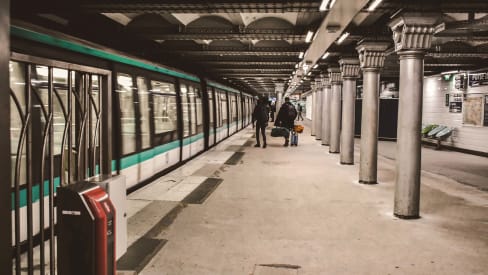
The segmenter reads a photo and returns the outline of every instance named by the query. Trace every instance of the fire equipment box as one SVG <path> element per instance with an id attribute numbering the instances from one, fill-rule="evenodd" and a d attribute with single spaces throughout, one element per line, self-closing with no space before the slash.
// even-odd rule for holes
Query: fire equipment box
<path id="1" fill-rule="evenodd" d="M 116 271 L 115 250 L 115 209 L 112 204 L 107 193 L 99 186 L 95 184 L 87 182 L 80 182 L 75 184 L 58 188 L 57 193 L 57 228 L 58 232 L 57 243 L 57 263 L 59 275 L 84 275 L 88 274 L 101 275 L 115 275 Z"/>

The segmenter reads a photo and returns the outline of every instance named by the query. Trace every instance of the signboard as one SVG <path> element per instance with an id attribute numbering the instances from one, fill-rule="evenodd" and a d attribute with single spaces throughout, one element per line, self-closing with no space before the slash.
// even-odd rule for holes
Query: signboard
<path id="1" fill-rule="evenodd" d="M 462 111 L 463 94 L 452 94 L 450 95 L 449 104 L 449 112 L 452 113 L 461 113 Z"/>
<path id="2" fill-rule="evenodd" d="M 465 90 L 466 88 L 466 79 L 464 74 L 460 75 L 456 75 L 455 78 L 455 88 L 459 90 Z"/>
<path id="3" fill-rule="evenodd" d="M 483 72 L 485 73 L 477 73 L 469 74 L 469 86 L 474 87 L 486 85 L 488 85 L 488 72 Z"/>

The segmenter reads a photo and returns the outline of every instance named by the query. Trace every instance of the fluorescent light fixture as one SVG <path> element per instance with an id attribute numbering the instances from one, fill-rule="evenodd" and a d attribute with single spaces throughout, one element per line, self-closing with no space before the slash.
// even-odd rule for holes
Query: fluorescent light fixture
<path id="1" fill-rule="evenodd" d="M 330 1 L 331 0 L 322 0 L 322 2 L 320 6 L 319 7 L 319 11 L 324 11 L 326 10 L 328 5 Z"/>
<path id="2" fill-rule="evenodd" d="M 318 64 L 315 64 L 313 67 L 313 69 L 316 69 L 318 66 Z"/>
<path id="3" fill-rule="evenodd" d="M 311 71 L 306 75 L 310 76 L 311 75 Z"/>
<path id="4" fill-rule="evenodd" d="M 295 66 L 295 68 L 298 68 L 299 66 L 298 62 Z"/>
<path id="5" fill-rule="evenodd" d="M 336 2 L 336 0 L 332 0 L 330 4 L 329 9 L 333 9 L 332 8 Z"/>
<path id="6" fill-rule="evenodd" d="M 351 33 L 346 32 L 342 34 L 337 41 L 337 44 L 341 44 L 350 34 Z"/>
<path id="7" fill-rule="evenodd" d="M 307 35 L 306 36 L 305 41 L 306 43 L 310 43 L 314 34 L 314 32 L 312 31 L 308 31 Z"/>
<path id="8" fill-rule="evenodd" d="M 331 53 L 327 52 L 322 56 L 322 59 L 326 59 L 330 54 Z"/>
<path id="9" fill-rule="evenodd" d="M 302 59 L 304 55 L 304 52 L 300 52 L 299 54 L 299 58 Z"/>
<path id="10" fill-rule="evenodd" d="M 370 12 L 375 10 L 378 5 L 383 1 L 381 0 L 374 0 L 368 8 L 368 9 L 366 10 Z"/>

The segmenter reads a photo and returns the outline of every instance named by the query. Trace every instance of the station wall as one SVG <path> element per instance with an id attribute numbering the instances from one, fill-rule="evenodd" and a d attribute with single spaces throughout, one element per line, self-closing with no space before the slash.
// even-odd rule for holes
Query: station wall
<path id="1" fill-rule="evenodd" d="M 488 127 L 482 125 L 487 123 L 485 110 L 488 99 L 488 85 L 474 87 L 465 79 L 469 78 L 465 75 L 464 87 L 459 88 L 459 74 L 457 75 L 440 75 L 427 77 L 424 79 L 423 100 L 423 124 L 434 124 L 443 125 L 454 128 L 452 135 L 443 144 L 458 148 L 488 153 Z M 477 123 L 471 123 L 469 119 L 477 121 Z"/>

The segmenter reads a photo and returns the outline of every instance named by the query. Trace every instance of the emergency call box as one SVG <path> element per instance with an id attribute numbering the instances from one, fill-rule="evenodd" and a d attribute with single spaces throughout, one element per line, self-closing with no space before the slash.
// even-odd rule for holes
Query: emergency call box
<path id="1" fill-rule="evenodd" d="M 57 195 L 57 228 L 58 232 L 57 243 L 57 263 L 59 275 L 85 275 L 89 274 L 98 275 L 116 275 L 115 246 L 115 232 L 116 228 L 115 223 L 115 209 L 106 192 L 99 186 L 95 184 L 87 182 L 80 182 L 75 184 L 58 188 Z"/>

